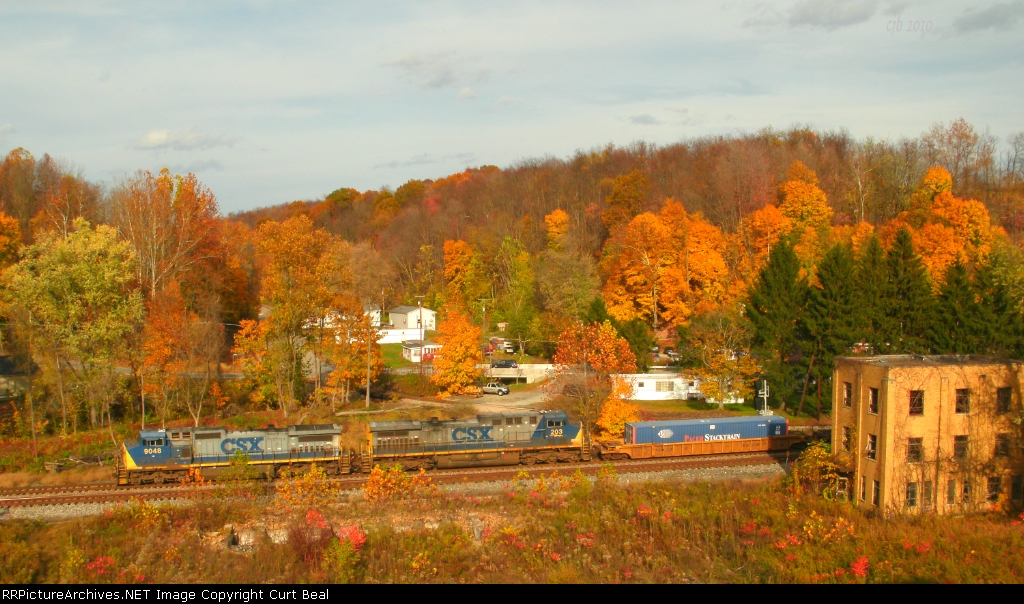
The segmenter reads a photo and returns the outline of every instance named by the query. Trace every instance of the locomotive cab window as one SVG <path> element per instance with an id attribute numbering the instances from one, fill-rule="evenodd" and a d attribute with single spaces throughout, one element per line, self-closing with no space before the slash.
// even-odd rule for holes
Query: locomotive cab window
<path id="1" fill-rule="evenodd" d="M 492 425 L 495 426 L 501 426 L 502 424 L 502 420 L 500 419 L 494 419 L 496 420 L 492 420 Z"/>
<path id="2" fill-rule="evenodd" d="M 160 439 L 144 439 L 144 446 L 162 446 L 164 440 Z"/>

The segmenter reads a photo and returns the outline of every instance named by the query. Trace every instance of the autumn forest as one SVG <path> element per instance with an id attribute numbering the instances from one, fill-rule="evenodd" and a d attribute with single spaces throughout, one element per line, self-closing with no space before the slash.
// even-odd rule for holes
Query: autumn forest
<path id="1" fill-rule="evenodd" d="M 380 381 L 384 362 L 363 306 L 422 305 L 440 311 L 438 336 L 450 350 L 434 381 L 443 392 L 458 393 L 470 384 L 482 337 L 507 322 L 505 333 L 533 358 L 553 359 L 576 326 L 599 324 L 627 343 L 639 368 L 649 364 L 651 346 L 675 347 L 678 363 L 703 376 L 708 398 L 752 397 L 757 379 L 770 380 L 773 406 L 819 414 L 828 411 L 833 358 L 855 352 L 1024 354 L 1021 314 L 1024 297 L 1024 132 L 997 138 L 961 119 L 933 127 L 914 140 L 857 140 L 847 133 L 799 128 L 687 140 L 661 147 L 642 143 L 577 152 L 573 157 L 526 160 L 507 167 L 483 166 L 432 180 L 411 180 L 395 188 L 361 191 L 343 186 L 321 197 L 223 216 L 214 193 L 195 176 L 140 171 L 111 182 L 93 183 L 61 160 L 15 148 L 0 163 L 0 262 L 3 268 L 3 352 L 15 372 L 34 372 L 26 409 L 17 409 L 10 429 L 55 434 L 130 420 L 180 418 L 196 424 L 232 409 L 298 410 L 312 405 L 348 405 L 367 376 Z M 243 387 L 225 387 L 222 373 L 241 372 Z M 309 361 L 331 372 L 309 371 Z"/>

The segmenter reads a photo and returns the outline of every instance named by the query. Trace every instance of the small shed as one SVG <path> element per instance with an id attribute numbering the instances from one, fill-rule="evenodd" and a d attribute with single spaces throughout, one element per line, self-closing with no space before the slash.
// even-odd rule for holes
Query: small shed
<path id="1" fill-rule="evenodd" d="M 429 342 L 423 343 L 418 340 L 409 340 L 402 343 L 402 354 L 405 359 L 415 363 L 421 363 L 421 351 L 422 353 L 422 361 L 431 362 L 443 345 Z"/>
<path id="2" fill-rule="evenodd" d="M 422 329 L 427 331 L 436 330 L 436 312 L 430 309 L 416 306 L 398 306 L 389 311 L 390 318 L 392 327 L 399 329 Z"/>
<path id="3" fill-rule="evenodd" d="M 652 401 L 659 400 L 699 400 L 704 398 L 700 389 L 700 379 L 696 376 L 669 373 L 661 374 L 618 374 L 611 377 L 616 378 L 627 379 L 632 383 L 633 389 L 632 400 Z"/>
<path id="4" fill-rule="evenodd" d="M 382 327 L 382 309 L 381 305 L 369 304 L 363 306 L 364 312 L 364 316 L 369 316 L 372 327 Z"/>

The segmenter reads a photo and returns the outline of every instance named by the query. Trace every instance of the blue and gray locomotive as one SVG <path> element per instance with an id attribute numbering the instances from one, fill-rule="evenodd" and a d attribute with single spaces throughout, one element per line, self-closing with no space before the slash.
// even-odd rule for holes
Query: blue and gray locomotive
<path id="1" fill-rule="evenodd" d="M 585 446 L 581 426 L 570 423 L 565 411 L 524 411 L 518 412 L 478 414 L 475 419 L 444 421 L 434 419 L 427 421 L 412 420 L 369 422 L 367 436 L 368 445 L 362 456 L 362 467 L 365 472 L 375 465 L 400 463 L 406 469 L 451 468 L 581 461 L 591 457 Z"/>
<path id="2" fill-rule="evenodd" d="M 328 474 L 350 473 L 351 454 L 341 446 L 341 427 L 336 424 L 315 424 L 244 431 L 229 431 L 225 428 L 210 427 L 176 428 L 140 431 L 138 441 L 123 443 L 117 462 L 118 485 L 177 482 L 187 477 L 190 470 L 201 469 L 203 477 L 215 477 L 226 471 L 231 465 L 232 456 L 239 452 L 247 456 L 249 466 L 264 476 L 273 477 L 283 469 L 298 472 L 307 471 L 314 462 Z"/>

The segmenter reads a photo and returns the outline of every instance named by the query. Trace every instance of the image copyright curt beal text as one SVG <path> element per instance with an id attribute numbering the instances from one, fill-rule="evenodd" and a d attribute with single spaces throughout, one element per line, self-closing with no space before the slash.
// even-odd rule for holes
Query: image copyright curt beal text
<path id="1" fill-rule="evenodd" d="M 292 601 L 329 600 L 329 590 L 258 588 L 239 590 L 222 590 L 212 589 L 190 590 L 159 589 L 155 588 L 111 590 L 107 589 L 55 589 L 34 588 L 30 589 L 0 589 L 0 600 L 38 600 L 55 601 L 59 600 L 100 601 L 106 600 L 121 601 L 168 601 L 189 602 L 194 600 L 211 601 L 226 604 L 259 601 Z"/>

